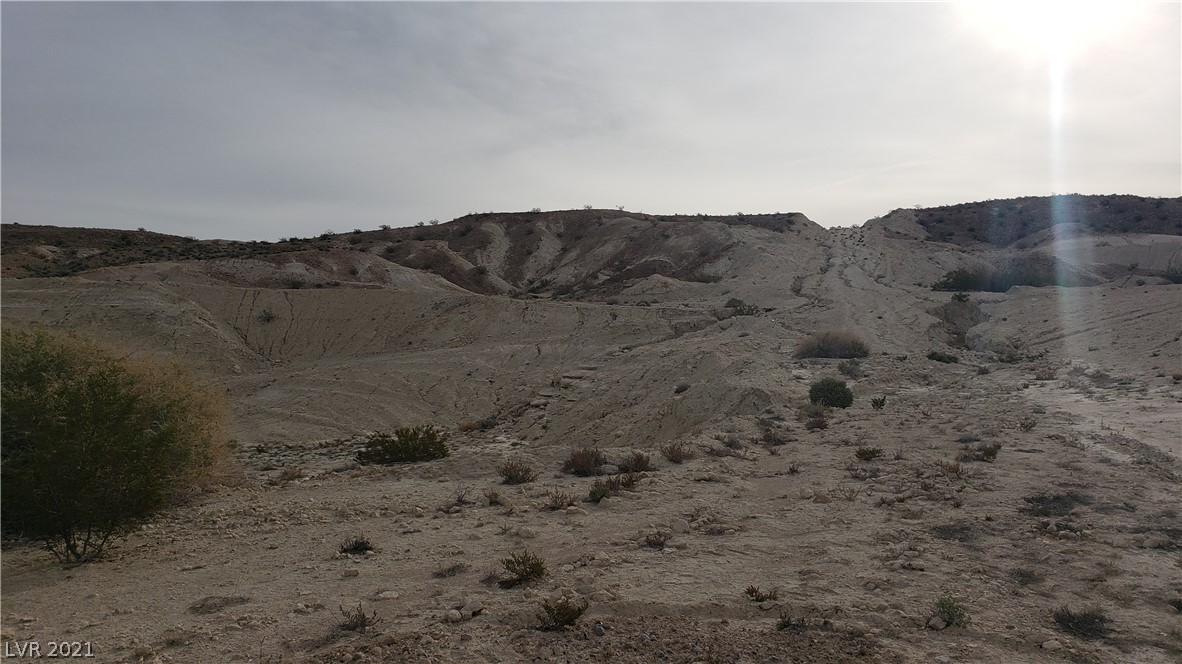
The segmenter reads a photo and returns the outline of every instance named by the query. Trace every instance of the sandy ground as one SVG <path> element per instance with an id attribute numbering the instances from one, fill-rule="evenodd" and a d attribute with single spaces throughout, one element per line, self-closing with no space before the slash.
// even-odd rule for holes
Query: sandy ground
<path id="1" fill-rule="evenodd" d="M 117 267 L 76 278 L 3 281 L 5 322 L 43 322 L 192 363 L 232 397 L 244 483 L 201 495 L 113 547 L 101 562 L 64 569 L 31 545 L 9 544 L 3 554 L 3 634 L 9 647 L 27 640 L 90 641 L 97 661 L 202 662 L 470 661 L 673 662 L 1173 662 L 1182 656 L 1182 475 L 1181 286 L 1112 282 L 1086 289 L 1019 288 L 954 304 L 925 287 L 953 264 L 943 246 L 885 237 L 880 229 L 835 230 L 806 241 L 739 226 L 716 283 L 692 283 L 654 276 L 635 281 L 614 304 L 473 296 L 427 277 L 403 275 L 385 288 L 279 290 L 256 285 L 221 262 L 206 268 Z M 796 414 L 813 379 L 838 375 L 836 361 L 791 358 L 803 334 L 827 325 L 854 329 L 871 343 L 851 408 L 834 412 L 825 430 L 807 430 Z M 595 480 L 561 474 L 563 460 L 575 445 L 597 445 L 614 462 L 635 449 L 650 453 L 657 468 L 619 496 L 551 512 L 545 506 L 554 491 L 585 497 Z M 448 429 L 452 454 L 444 460 L 391 467 L 357 466 L 353 458 L 364 432 L 425 423 Z M 546 559 L 549 575 L 524 587 L 502 589 L 487 581 L 505 556 L 528 550 Z M 585 599 L 590 607 L 579 625 L 559 634 L 535 630 L 541 601 L 562 596 Z M 1111 619 L 1109 637 L 1088 641 L 1058 630 L 1052 611 L 1100 609 Z M 934 604 L 949 595 L 972 617 L 969 626 L 933 629 Z M 500 486 L 496 468 L 507 459 L 531 463 L 540 478 L 522 486 Z M 382 620 L 365 634 L 340 630 L 341 609 L 360 606 Z M 729 317 L 719 306 L 732 296 L 769 308 L 758 316 Z M 680 441 L 698 452 L 681 465 L 664 460 L 657 448 Z M 370 555 L 342 555 L 339 544 L 362 534 L 378 549 Z M 961 460 L 988 442 L 1003 445 L 994 462 Z M 945 365 L 925 358 L 930 349 L 955 353 L 961 362 Z M 756 603 L 743 591 L 752 584 L 777 597 Z M 495 428 L 460 431 L 460 424 L 490 417 Z M 777 630 L 781 617 L 806 619 L 801 630 Z M 878 447 L 881 458 L 859 461 L 859 447 Z M 489 505 L 488 490 L 497 490 L 509 505 Z M 645 541 L 656 532 L 669 537 L 661 548 Z"/>

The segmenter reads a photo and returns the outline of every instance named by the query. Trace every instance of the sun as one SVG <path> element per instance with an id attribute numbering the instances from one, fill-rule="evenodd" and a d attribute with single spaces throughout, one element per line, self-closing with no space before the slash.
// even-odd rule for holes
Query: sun
<path id="1" fill-rule="evenodd" d="M 956 3 L 958 18 L 969 29 L 978 33 L 994 47 L 1026 60 L 1044 60 L 1049 56 L 1053 58 L 1069 58 L 1107 41 L 1121 38 L 1143 19 L 1150 3 L 1129 1 L 1070 0 L 1003 0 L 985 1 L 972 0 Z"/>

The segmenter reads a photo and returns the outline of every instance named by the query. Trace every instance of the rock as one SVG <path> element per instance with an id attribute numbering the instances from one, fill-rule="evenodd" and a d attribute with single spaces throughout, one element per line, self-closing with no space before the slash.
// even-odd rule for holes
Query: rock
<path id="1" fill-rule="evenodd" d="M 591 600 L 595 602 L 606 602 L 613 601 L 615 598 L 613 594 L 605 590 L 601 590 L 591 594 Z"/>
<path id="2" fill-rule="evenodd" d="M 467 619 L 480 614 L 483 610 L 482 603 L 478 600 L 471 600 L 464 604 L 464 605 L 460 610 L 461 614 Z"/>
<path id="3" fill-rule="evenodd" d="M 450 623 L 457 623 L 462 621 L 463 617 L 462 613 L 458 610 L 453 609 L 448 611 L 445 615 L 445 620 Z"/>
<path id="4" fill-rule="evenodd" d="M 1051 639 L 1042 643 L 1040 646 L 1042 649 L 1050 651 L 1055 651 L 1059 650 L 1063 647 L 1062 644 L 1055 639 Z"/>
<path id="5" fill-rule="evenodd" d="M 153 648 L 147 645 L 139 645 L 134 650 L 134 656 L 139 659 L 146 659 L 153 656 L 155 654 Z"/>
<path id="6" fill-rule="evenodd" d="M 689 523 L 683 519 L 674 519 L 670 524 L 672 532 L 679 534 L 683 534 L 689 532 Z"/>
<path id="7" fill-rule="evenodd" d="M 771 609 L 778 605 L 777 601 L 771 600 L 767 600 L 762 602 L 757 605 L 760 610 L 766 611 Z"/>
<path id="8" fill-rule="evenodd" d="M 824 504 L 832 502 L 832 498 L 826 495 L 821 493 L 817 493 L 813 498 L 813 503 L 819 503 Z"/>
<path id="9" fill-rule="evenodd" d="M 604 497 L 597 503 L 598 507 L 603 508 L 609 508 L 613 505 L 613 500 L 608 497 Z"/>
<path id="10" fill-rule="evenodd" d="M 1073 532 L 1065 530 L 1057 533 L 1056 537 L 1061 540 L 1073 540 L 1077 538 L 1077 535 Z"/>
<path id="11" fill-rule="evenodd" d="M 532 539 L 537 537 L 537 532 L 530 528 L 522 526 L 517 528 L 515 534 L 519 537 L 526 539 Z"/>
<path id="12" fill-rule="evenodd" d="M 355 568 L 351 568 L 349 569 L 345 569 L 342 574 L 343 578 L 349 578 L 358 577 L 361 571 Z"/>
<path id="13" fill-rule="evenodd" d="M 381 592 L 377 594 L 378 599 L 387 600 L 400 598 L 400 593 L 396 591 L 392 590 L 387 590 Z"/>
<path id="14" fill-rule="evenodd" d="M 588 513 L 580 507 L 576 506 L 568 506 L 565 511 L 569 515 L 584 515 Z"/>
<path id="15" fill-rule="evenodd" d="M 597 622 L 592 628 L 593 633 L 597 636 L 605 636 L 605 629 L 603 625 Z"/>
<path id="16" fill-rule="evenodd" d="M 933 617 L 928 621 L 927 626 L 928 629 L 936 630 L 937 631 L 945 629 L 947 625 L 941 618 L 937 617 Z"/>

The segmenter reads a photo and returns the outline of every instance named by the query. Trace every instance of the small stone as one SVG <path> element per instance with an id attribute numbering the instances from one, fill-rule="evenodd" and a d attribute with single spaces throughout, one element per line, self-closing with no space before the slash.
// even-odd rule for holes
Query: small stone
<path id="1" fill-rule="evenodd" d="M 1040 646 L 1042 649 L 1050 651 L 1056 651 L 1062 649 L 1062 644 L 1055 639 L 1051 639 L 1042 643 Z"/>
<path id="2" fill-rule="evenodd" d="M 762 602 L 757 605 L 760 610 L 765 611 L 769 610 L 777 606 L 777 602 L 773 600 L 767 600 Z"/>
<path id="3" fill-rule="evenodd" d="M 674 519 L 669 525 L 673 533 L 683 534 L 689 532 L 689 523 L 683 519 Z"/>
<path id="4" fill-rule="evenodd" d="M 360 570 L 353 568 L 345 569 L 342 574 L 344 578 L 349 578 L 358 577 L 360 573 Z"/>
<path id="5" fill-rule="evenodd" d="M 400 597 L 400 593 L 396 591 L 392 590 L 386 590 L 388 591 L 383 591 L 378 594 L 377 597 L 384 600 L 396 599 Z"/>
<path id="6" fill-rule="evenodd" d="M 813 501 L 815 503 L 819 503 L 824 504 L 832 502 L 832 498 L 826 495 L 821 493 L 814 494 Z"/>
<path id="7" fill-rule="evenodd" d="M 597 622 L 592 628 L 593 633 L 597 636 L 604 636 L 606 631 L 603 625 Z"/>
<path id="8" fill-rule="evenodd" d="M 448 611 L 445 616 L 445 620 L 450 623 L 457 623 L 462 621 L 463 617 L 462 613 L 458 610 L 453 609 Z"/>
<path id="9" fill-rule="evenodd" d="M 1065 530 L 1057 532 L 1057 538 L 1061 540 L 1072 540 L 1077 538 L 1076 534 L 1070 531 Z"/>
<path id="10" fill-rule="evenodd" d="M 948 625 L 941 618 L 937 617 L 933 617 L 928 621 L 927 626 L 928 629 L 936 630 L 937 631 L 945 629 Z"/>
<path id="11" fill-rule="evenodd" d="M 537 533 L 532 529 L 528 527 L 519 527 L 516 531 L 516 535 L 524 539 L 532 539 L 537 537 Z"/>
<path id="12" fill-rule="evenodd" d="M 464 605 L 459 611 L 467 618 L 475 615 L 479 615 L 483 610 L 482 603 L 478 600 L 471 600 Z"/>

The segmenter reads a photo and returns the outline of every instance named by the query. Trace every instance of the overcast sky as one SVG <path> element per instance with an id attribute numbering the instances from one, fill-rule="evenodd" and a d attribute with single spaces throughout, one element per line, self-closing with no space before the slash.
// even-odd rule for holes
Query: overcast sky
<path id="1" fill-rule="evenodd" d="M 134 228 L 210 238 L 267 239 L 452 218 L 471 212 L 618 206 L 650 213 L 802 212 L 825 226 L 857 224 L 895 208 L 1064 192 L 1182 196 L 1182 16 L 1177 2 L 1099 7 L 1073 1 L 1062 15 L 1050 5 L 984 9 L 948 4 L 606 4 L 210 3 L 4 3 L 2 7 L 2 213 L 4 222 Z"/>

